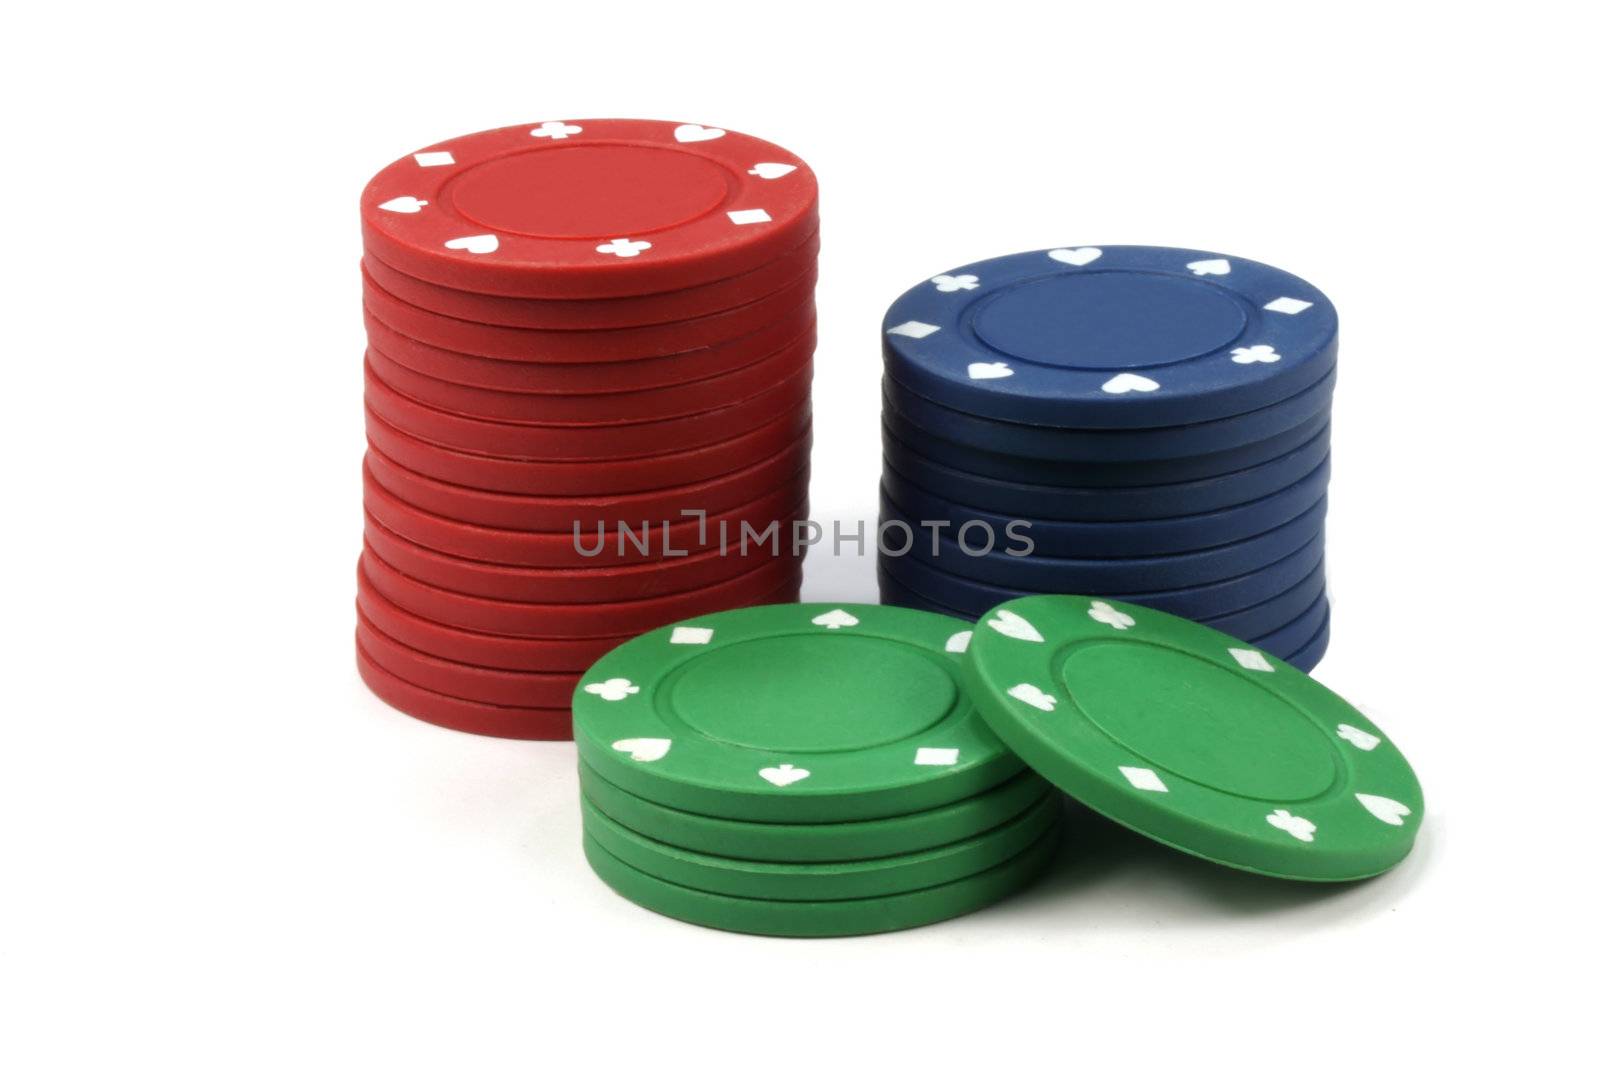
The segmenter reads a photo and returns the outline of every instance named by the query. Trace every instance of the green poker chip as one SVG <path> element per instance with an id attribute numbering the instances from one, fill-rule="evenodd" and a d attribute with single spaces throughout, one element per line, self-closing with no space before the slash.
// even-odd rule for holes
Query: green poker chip
<path id="1" fill-rule="evenodd" d="M 605 778 L 639 797 L 685 811 L 754 822 L 811 823 L 880 819 L 949 804 L 978 795 L 1019 774 L 1023 764 L 987 728 L 961 685 L 971 627 L 945 616 L 878 605 L 787 604 L 748 608 L 701 617 L 647 633 L 606 654 L 581 678 L 573 697 L 573 729 L 580 756 Z"/>
<path id="2" fill-rule="evenodd" d="M 585 832 L 609 853 L 646 874 L 686 887 L 724 895 L 775 901 L 849 900 L 910 892 L 974 876 L 1017 855 L 1058 823 L 1061 807 L 1059 795 L 1050 795 L 1036 802 L 1028 811 L 993 830 L 943 847 L 886 858 L 836 863 L 765 862 L 730 859 L 693 852 L 655 841 L 605 816 L 585 797 L 582 806 Z"/>
<path id="3" fill-rule="evenodd" d="M 1352 705 L 1291 665 L 1208 627 L 1136 605 L 1076 596 L 1035 596 L 1006 602 L 979 619 L 968 653 L 968 687 L 987 722 L 1028 764 L 1085 805 L 1162 843 L 1212 861 L 1272 876 L 1309 881 L 1346 881 L 1377 875 L 1399 863 L 1412 848 L 1424 811 L 1421 787 L 1402 753 Z"/>
<path id="4" fill-rule="evenodd" d="M 586 857 L 599 878 L 625 899 L 666 916 L 702 926 L 743 933 L 791 937 L 841 937 L 888 932 L 939 922 L 988 907 L 1023 889 L 1041 875 L 1056 854 L 1059 828 L 1053 827 L 1017 855 L 981 873 L 933 887 L 884 896 L 832 901 L 772 901 L 711 893 L 656 878 L 622 861 L 586 833 L 583 844 Z"/>
<path id="5" fill-rule="evenodd" d="M 604 815 L 636 832 L 660 842 L 696 852 L 738 859 L 793 863 L 825 863 L 877 859 L 944 846 L 998 828 L 1057 790 L 1041 777 L 1028 770 L 976 797 L 924 811 L 882 819 L 816 824 L 761 823 L 711 817 L 665 807 L 622 790 L 580 760 L 579 779 L 584 796 Z"/>

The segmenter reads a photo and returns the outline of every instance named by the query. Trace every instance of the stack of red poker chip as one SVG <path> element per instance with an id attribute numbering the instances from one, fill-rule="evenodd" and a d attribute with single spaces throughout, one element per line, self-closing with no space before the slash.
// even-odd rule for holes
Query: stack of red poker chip
<path id="1" fill-rule="evenodd" d="M 571 120 L 505 128 L 458 138 L 402 158 L 375 176 L 362 196 L 367 452 L 364 473 L 366 532 L 358 579 L 357 659 L 362 676 L 377 695 L 408 714 L 459 730 L 526 738 L 570 738 L 570 694 L 579 676 L 599 655 L 640 633 L 688 616 L 798 597 L 801 568 L 793 528 L 807 516 L 818 225 L 816 180 L 802 161 L 777 146 L 732 131 L 647 120 Z"/>

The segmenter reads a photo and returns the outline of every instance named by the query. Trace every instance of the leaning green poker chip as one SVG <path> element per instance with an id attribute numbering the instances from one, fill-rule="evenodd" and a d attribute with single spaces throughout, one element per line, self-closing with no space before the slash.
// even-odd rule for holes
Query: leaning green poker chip
<path id="1" fill-rule="evenodd" d="M 1136 605 L 1077 596 L 1036 596 L 1006 602 L 980 618 L 968 653 L 968 688 L 988 723 L 1027 763 L 1080 802 L 1157 841 L 1209 860 L 1266 875 L 1307 881 L 1344 881 L 1374 876 L 1398 864 L 1411 850 L 1424 813 L 1421 787 L 1402 753 L 1356 708 L 1288 663 L 1203 625 Z"/>
<path id="2" fill-rule="evenodd" d="M 1029 770 L 978 796 L 923 811 L 882 819 L 803 825 L 753 822 L 711 817 L 669 808 L 635 796 L 609 782 L 585 762 L 579 761 L 579 779 L 584 795 L 602 814 L 644 836 L 691 851 L 737 859 L 793 863 L 834 863 L 881 858 L 945 846 L 991 830 L 1018 816 L 1055 789 L 1044 779 Z"/>
<path id="3" fill-rule="evenodd" d="M 645 873 L 682 886 L 725 895 L 775 901 L 814 901 L 859 899 L 914 891 L 974 876 L 1017 855 L 1059 821 L 1061 806 L 1059 795 L 1050 795 L 1036 802 L 1030 809 L 994 830 L 943 847 L 885 858 L 835 863 L 762 862 L 710 856 L 655 841 L 605 816 L 585 798 L 581 804 L 585 832 L 614 856 Z"/>
<path id="4" fill-rule="evenodd" d="M 647 909 L 688 923 L 735 932 L 785 937 L 838 937 L 890 932 L 943 921 L 993 905 L 1026 887 L 1047 868 L 1057 851 L 1059 827 L 1053 827 L 1019 854 L 977 875 L 925 889 L 879 897 L 833 901 L 772 901 L 710 893 L 655 878 L 620 860 L 585 833 L 584 853 L 595 873 L 620 896 Z"/>
<path id="5" fill-rule="evenodd" d="M 607 779 L 637 796 L 689 812 L 758 822 L 813 823 L 887 818 L 959 801 L 986 791 L 1017 774 L 1023 765 L 985 726 L 962 687 L 962 664 L 972 632 L 964 623 L 934 614 L 876 605 L 812 603 L 762 606 L 709 615 L 649 632 L 604 655 L 580 680 L 573 698 L 574 733 L 580 756 Z"/>

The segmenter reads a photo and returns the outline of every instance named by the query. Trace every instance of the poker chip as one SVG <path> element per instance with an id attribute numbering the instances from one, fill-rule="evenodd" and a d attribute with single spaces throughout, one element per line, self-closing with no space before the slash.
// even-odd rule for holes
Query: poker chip
<path id="1" fill-rule="evenodd" d="M 709 893 L 650 876 L 615 857 L 586 833 L 583 845 L 586 858 L 599 878 L 625 899 L 655 912 L 690 923 L 728 931 L 786 937 L 838 937 L 883 933 L 944 921 L 994 904 L 1026 888 L 1045 871 L 1057 852 L 1059 831 L 1054 828 L 1017 855 L 977 875 L 925 889 L 886 896 L 836 901 L 773 901 Z"/>
<path id="2" fill-rule="evenodd" d="M 784 823 L 834 822 L 889 817 L 970 798 L 1011 778 L 1019 766 L 972 714 L 957 679 L 969 630 L 947 618 L 880 606 L 808 604 L 751 608 L 679 622 L 640 636 L 605 655 L 586 673 L 572 701 L 579 755 L 618 787 L 659 804 L 715 817 Z"/>
<path id="3" fill-rule="evenodd" d="M 1147 557 L 1157 553 L 1185 553 L 1239 542 L 1273 530 L 1310 509 L 1326 496 L 1332 465 L 1326 460 L 1310 474 L 1282 490 L 1232 507 L 1163 519 L 1087 522 L 1024 518 L 976 509 L 948 500 L 909 481 L 888 465 L 883 467 L 882 492 L 898 512 L 919 516 L 919 523 L 943 524 L 944 533 L 959 533 L 963 528 L 1005 530 L 1009 522 L 1027 522 L 1025 533 L 1039 555 L 1099 559 Z"/>
<path id="4" fill-rule="evenodd" d="M 1352 705 L 1287 662 L 1208 627 L 1135 604 L 1079 596 L 1036 596 L 1000 604 L 976 625 L 965 661 L 968 688 L 986 722 L 1030 766 L 1085 805 L 1159 842 L 1214 862 L 1275 877 L 1311 881 L 1343 881 L 1372 877 L 1398 864 L 1412 848 L 1425 809 L 1417 776 L 1391 740 Z"/>
<path id="5" fill-rule="evenodd" d="M 1325 597 L 1319 597 L 1318 601 L 1303 614 L 1282 627 L 1254 639 L 1252 643 L 1261 650 L 1270 653 L 1290 662 L 1306 648 L 1318 634 L 1327 627 L 1330 615 L 1330 606 Z"/>
<path id="6" fill-rule="evenodd" d="M 747 402 L 775 384 L 800 373 L 809 373 L 815 342 L 814 332 L 765 359 L 726 374 L 674 386 L 624 393 L 559 395 L 496 391 L 444 381 L 408 369 L 369 347 L 366 366 L 385 386 L 415 402 L 469 418 L 540 425 L 597 425 L 650 422 L 696 414 Z"/>
<path id="7" fill-rule="evenodd" d="M 653 325 L 604 330 L 537 330 L 481 324 L 432 313 L 405 303 L 364 277 L 363 298 L 366 312 L 393 330 L 429 345 L 486 358 L 549 364 L 598 363 L 659 358 L 732 341 L 783 315 L 811 306 L 816 279 L 814 268 L 785 288 L 746 305 L 702 317 Z"/>
<path id="8" fill-rule="evenodd" d="M 1118 598 L 1202 621 L 1239 612 L 1285 592 L 1313 572 L 1322 561 L 1324 538 L 1320 530 L 1311 540 L 1288 555 L 1261 568 L 1236 577 L 1202 585 L 1137 593 L 1122 593 Z M 938 603 L 948 605 L 961 614 L 977 616 L 991 609 L 995 604 L 1030 595 L 1032 591 L 1005 587 L 962 577 L 907 556 L 896 557 L 880 555 L 880 567 L 898 582 Z"/>
<path id="9" fill-rule="evenodd" d="M 404 682 L 434 692 L 446 691 L 467 700 L 509 707 L 564 711 L 570 704 L 570 697 L 579 675 L 575 673 L 538 673 L 531 671 L 493 669 L 458 663 L 432 656 L 409 647 L 383 633 L 358 610 L 357 643 L 359 648 L 375 665 Z"/>
<path id="10" fill-rule="evenodd" d="M 551 120 L 466 135 L 402 157 L 374 177 L 361 197 L 363 237 L 373 256 L 414 277 L 447 287 L 515 297 L 583 299 L 669 292 L 736 276 L 767 264 L 804 243 L 817 228 L 817 188 L 809 167 L 785 149 L 740 133 L 698 124 L 612 119 Z"/>
<path id="11" fill-rule="evenodd" d="M 910 449 L 932 461 L 971 474 L 1008 481 L 1076 489 L 1106 489 L 1156 486 L 1198 481 L 1245 470 L 1273 460 L 1295 450 L 1323 434 L 1330 422 L 1326 416 L 1307 420 L 1284 433 L 1232 449 L 1191 455 L 1160 461 L 1076 463 L 991 452 L 960 445 L 926 431 L 901 416 L 886 395 L 883 410 L 883 429 Z"/>
<path id="12" fill-rule="evenodd" d="M 371 691 L 392 707 L 422 721 L 460 731 L 516 739 L 550 741 L 568 740 L 571 736 L 571 718 L 563 708 L 546 709 L 501 706 L 437 693 L 405 681 L 382 668 L 358 644 L 357 665 L 360 676 Z"/>
<path id="13" fill-rule="evenodd" d="M 750 559 L 744 553 L 713 550 L 627 565 L 565 568 L 539 568 L 489 563 L 453 556 L 415 544 L 389 530 L 369 515 L 364 528 L 368 548 L 391 566 L 419 580 L 447 590 L 479 596 L 535 603 L 592 603 L 687 592 L 738 576 L 751 567 Z M 802 553 L 795 536 L 796 524 L 803 521 L 806 510 L 803 506 L 780 521 L 769 552 L 799 559 Z"/>
<path id="14" fill-rule="evenodd" d="M 1303 391 L 1268 407 L 1200 423 L 1143 429 L 1069 429 L 996 420 L 945 407 L 898 385 L 893 378 L 885 376 L 886 400 L 909 422 L 965 447 L 1025 457 L 1087 463 L 1121 463 L 1170 460 L 1198 454 L 1234 450 L 1287 433 L 1310 420 L 1328 416 L 1336 377 L 1332 371 Z"/>
<path id="15" fill-rule="evenodd" d="M 636 833 L 605 815 L 586 799 L 581 802 L 584 832 L 610 855 L 647 875 L 681 886 L 711 893 L 770 901 L 843 901 L 913 892 L 975 876 L 1016 856 L 1053 829 L 1059 821 L 1060 797 L 1051 793 L 1003 825 L 962 840 L 925 851 L 904 852 L 890 857 L 830 863 L 732 859 L 684 850 Z"/>
<path id="16" fill-rule="evenodd" d="M 1005 481 L 952 468 L 924 457 L 884 430 L 884 467 L 926 491 L 974 508 L 1028 518 L 1089 522 L 1177 518 L 1245 504 L 1279 492 L 1310 475 L 1329 459 L 1331 433 L 1326 429 L 1289 453 L 1245 470 L 1189 482 L 1114 488 L 1079 488 Z"/>
<path id="17" fill-rule="evenodd" d="M 392 330 L 369 314 L 364 317 L 369 351 L 376 351 L 395 364 L 437 380 L 483 389 L 554 396 L 582 396 L 672 388 L 729 373 L 762 361 L 810 337 L 814 338 L 816 319 L 814 307 L 805 306 L 780 316 L 754 331 L 724 343 L 660 358 L 623 360 L 600 363 L 541 363 L 486 358 L 428 345 Z"/>
<path id="18" fill-rule="evenodd" d="M 445 447 L 515 459 L 579 461 L 619 460 L 689 450 L 737 437 L 804 403 L 810 392 L 810 367 L 808 362 L 801 369 L 738 404 L 669 419 L 630 423 L 543 426 L 497 422 L 458 415 L 409 400 L 376 378 L 369 363 L 365 380 L 367 404 L 380 418 L 404 432 Z"/>
<path id="19" fill-rule="evenodd" d="M 666 624 L 674 620 L 745 604 L 759 604 L 796 595 L 800 584 L 800 561 L 791 558 L 753 559 L 751 569 L 734 578 L 687 592 L 642 599 L 597 603 L 528 603 L 486 598 L 452 592 L 420 581 L 388 565 L 372 551 L 364 551 L 361 558 L 367 579 L 376 591 L 403 610 L 451 627 L 513 637 L 558 638 L 592 638 L 626 636 Z"/>
<path id="20" fill-rule="evenodd" d="M 712 856 L 779 863 L 836 863 L 880 859 L 947 846 L 992 830 L 1022 815 L 1054 790 L 1043 779 L 1027 771 L 986 792 L 952 804 L 887 818 L 811 824 L 768 823 L 718 818 L 670 808 L 636 796 L 608 781 L 588 764 L 580 760 L 579 777 L 584 798 L 612 820 L 653 841 Z"/>
<path id="21" fill-rule="evenodd" d="M 1225 581 L 1280 559 L 1308 543 L 1322 531 L 1327 509 L 1325 496 L 1288 521 L 1254 537 L 1187 553 L 1106 559 L 1061 557 L 1039 554 L 1029 532 L 1020 530 L 1011 538 L 987 523 L 969 524 L 938 533 L 927 527 L 916 528 L 896 543 L 894 532 L 885 534 L 885 541 L 926 565 L 978 581 L 1043 592 L 1095 592 L 1112 588 L 1124 594 L 1157 592 Z M 880 511 L 886 522 L 897 519 L 911 527 L 906 517 L 885 494 Z"/>
<path id="22" fill-rule="evenodd" d="M 800 405 L 740 436 L 699 448 L 619 461 L 578 462 L 525 460 L 466 452 L 432 444 L 392 426 L 367 407 L 366 430 L 369 445 L 412 470 L 449 483 L 513 496 L 580 497 L 589 494 L 602 498 L 679 487 L 731 474 L 809 434 L 811 423 L 810 404 Z"/>
<path id="23" fill-rule="evenodd" d="M 1337 351 L 1337 315 L 1327 297 L 1303 280 L 1276 268 L 1242 258 L 1186 249 L 1110 245 L 1040 250 L 991 259 L 950 270 L 908 290 L 888 309 L 883 322 L 886 370 L 909 389 L 948 408 L 1010 422 L 1122 431 L 1146 427 L 1186 426 L 1272 408 L 1329 376 Z"/>
<path id="24" fill-rule="evenodd" d="M 763 496 L 720 513 L 622 530 L 614 524 L 554 533 L 528 532 L 462 523 L 418 509 L 391 495 L 364 469 L 364 496 L 368 517 L 389 532 L 435 552 L 481 562 L 554 569 L 604 568 L 657 561 L 668 561 L 680 555 L 712 552 L 745 556 L 752 546 L 772 556 L 777 539 L 787 535 L 783 528 L 806 503 L 808 481 L 800 475 Z"/>
<path id="25" fill-rule="evenodd" d="M 495 296 L 439 286 L 407 275 L 369 254 L 362 262 L 363 270 L 379 288 L 410 305 L 441 315 L 483 324 L 549 330 L 613 329 L 646 326 L 704 316 L 748 304 L 788 287 L 814 268 L 821 238 L 815 231 L 802 245 L 748 273 L 691 288 L 632 297 L 582 300 L 534 300 Z"/>
<path id="26" fill-rule="evenodd" d="M 636 528 L 645 523 L 692 522 L 700 511 L 716 515 L 761 497 L 809 471 L 810 431 L 762 461 L 718 478 L 648 492 L 589 497 L 516 495 L 457 486 L 414 471 L 391 459 L 370 442 L 365 465 L 373 480 L 399 500 L 422 511 L 451 516 L 468 524 L 538 532 L 566 532 L 598 529 L 602 521 L 612 529 L 620 522 Z"/>

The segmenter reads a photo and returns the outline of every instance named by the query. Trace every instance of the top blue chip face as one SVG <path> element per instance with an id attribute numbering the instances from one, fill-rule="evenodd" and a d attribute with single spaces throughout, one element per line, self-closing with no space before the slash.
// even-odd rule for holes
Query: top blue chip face
<path id="1" fill-rule="evenodd" d="M 1335 366 L 1338 316 L 1326 296 L 1303 280 L 1262 263 L 1200 251 L 1146 246 L 1104 246 L 1040 250 L 982 261 L 937 276 L 896 299 L 884 319 L 886 369 L 903 387 L 950 408 L 1005 421 L 1087 429 L 1131 429 L 1181 425 L 1243 414 L 1293 396 L 1321 380 Z"/>

